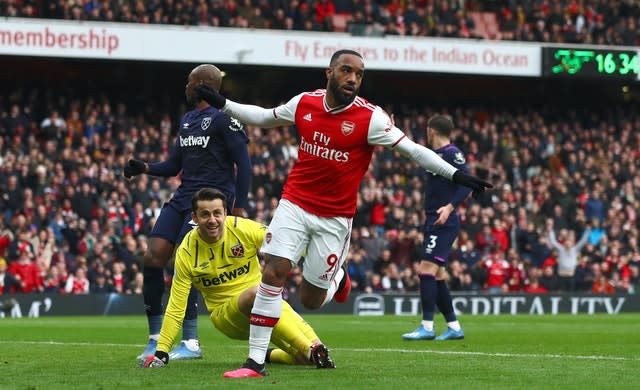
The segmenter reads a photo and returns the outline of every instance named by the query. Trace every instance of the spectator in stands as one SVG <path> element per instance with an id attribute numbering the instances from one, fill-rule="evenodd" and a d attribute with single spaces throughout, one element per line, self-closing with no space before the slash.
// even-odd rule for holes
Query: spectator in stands
<path id="1" fill-rule="evenodd" d="M 420 280 L 418 274 L 414 269 L 410 268 L 405 268 L 401 273 L 401 281 L 405 292 L 419 292 L 420 288 Z"/>
<path id="2" fill-rule="evenodd" d="M 459 260 L 464 265 L 467 270 L 474 266 L 479 262 L 481 258 L 481 254 L 475 247 L 475 241 L 470 239 L 465 240 L 463 244 L 459 238 L 458 245 L 458 249 L 454 253 L 453 257 Z M 466 232 L 462 231 L 460 238 L 464 236 Z"/>
<path id="3" fill-rule="evenodd" d="M 548 292 L 548 291 L 545 287 L 541 285 L 538 277 L 535 277 L 530 279 L 528 284 L 526 284 L 523 291 L 526 293 L 535 294 L 543 294 Z"/>
<path id="4" fill-rule="evenodd" d="M 67 278 L 66 283 L 64 289 L 65 293 L 74 295 L 83 294 L 88 294 L 90 290 L 90 283 L 86 275 L 86 268 L 83 266 L 79 266 L 72 275 Z"/>
<path id="5" fill-rule="evenodd" d="M 41 122 L 40 127 L 43 139 L 46 140 L 62 140 L 66 135 L 67 130 L 65 120 L 59 116 L 59 111 L 54 109 L 49 117 L 47 117 Z"/>
<path id="6" fill-rule="evenodd" d="M 0 295 L 7 295 L 13 292 L 20 291 L 21 287 L 21 282 L 14 274 L 7 272 L 7 263 L 4 258 L 0 257 Z"/>
<path id="7" fill-rule="evenodd" d="M 574 290 L 581 292 L 590 291 L 593 284 L 595 280 L 593 271 L 587 255 L 582 255 L 574 273 Z"/>
<path id="8" fill-rule="evenodd" d="M 5 225 L 4 219 L 0 216 L 0 257 L 4 258 L 9 253 L 9 249 L 13 241 L 15 236 L 12 230 Z"/>
<path id="9" fill-rule="evenodd" d="M 4 191 L 2 191 L 2 197 L 4 208 L 3 212 L 4 218 L 4 224 L 8 225 L 14 215 L 22 209 L 22 195 L 23 189 L 19 184 L 17 175 L 9 175 L 7 179 L 6 187 Z"/>
<path id="10" fill-rule="evenodd" d="M 44 291 L 46 293 L 50 293 L 57 294 L 64 290 L 65 284 L 66 286 L 66 281 L 61 278 L 59 267 L 55 266 L 51 266 L 48 270 L 46 274 L 45 279 L 43 283 Z"/>
<path id="11" fill-rule="evenodd" d="M 485 285 L 487 293 L 491 294 L 495 294 L 503 292 L 503 289 L 506 288 L 508 280 L 508 273 L 510 266 L 499 246 L 498 245 L 494 245 L 491 252 L 485 257 L 481 264 L 481 267 L 486 270 L 486 285 Z"/>
<path id="12" fill-rule="evenodd" d="M 401 276 L 395 263 L 390 263 L 383 266 L 382 273 L 381 284 L 386 292 L 400 292 L 404 290 L 404 287 Z"/>
<path id="13" fill-rule="evenodd" d="M 555 272 L 554 266 L 550 264 L 543 266 L 542 270 L 542 274 L 539 279 L 540 285 L 546 289 L 547 291 L 555 293 L 560 292 L 562 287 L 562 283 Z"/>
<path id="14" fill-rule="evenodd" d="M 605 275 L 601 273 L 596 278 L 591 288 L 591 292 L 595 294 L 613 294 L 617 291 L 615 287 Z"/>
<path id="15" fill-rule="evenodd" d="M 604 201 L 602 200 L 600 190 L 594 189 L 591 194 L 585 205 L 585 216 L 588 220 L 597 219 L 600 223 L 604 222 L 606 214 L 606 206 Z"/>
<path id="16" fill-rule="evenodd" d="M 333 0 L 320 0 L 315 3 L 315 20 L 318 25 L 326 26 L 325 27 L 327 30 L 332 24 L 331 17 L 336 14 L 335 4 L 334 6 Z"/>
<path id="17" fill-rule="evenodd" d="M 41 276 L 40 270 L 32 260 L 33 252 L 30 246 L 24 242 L 18 246 L 18 258 L 9 264 L 7 272 L 13 274 L 20 283 L 20 288 L 15 292 L 28 293 L 44 292 L 43 282 L 44 280 Z"/>
<path id="18" fill-rule="evenodd" d="M 573 237 L 574 232 L 568 232 L 564 235 L 562 244 L 557 241 L 554 230 L 553 219 L 548 219 L 547 225 L 549 242 L 554 247 L 557 252 L 557 273 L 561 284 L 558 289 L 565 291 L 572 291 L 574 288 L 573 284 L 575 271 L 582 248 L 586 245 L 590 232 L 590 227 L 587 227 L 584 231 L 581 238 L 577 243 Z M 544 286 L 551 290 L 556 286 Z M 542 284 L 546 283 L 543 279 Z"/>
<path id="19" fill-rule="evenodd" d="M 367 284 L 367 280 L 371 272 L 371 268 L 367 269 L 367 265 L 365 264 L 365 260 L 367 253 L 365 249 L 354 248 L 353 245 L 350 249 L 350 253 L 348 257 L 348 270 L 352 283 L 352 288 L 362 291 Z"/>
<path id="20" fill-rule="evenodd" d="M 90 291 L 93 295 L 93 293 L 111 293 L 115 291 L 112 285 L 108 281 L 106 275 L 103 273 L 97 273 L 94 278 L 96 279 L 92 282 L 90 282 Z"/>

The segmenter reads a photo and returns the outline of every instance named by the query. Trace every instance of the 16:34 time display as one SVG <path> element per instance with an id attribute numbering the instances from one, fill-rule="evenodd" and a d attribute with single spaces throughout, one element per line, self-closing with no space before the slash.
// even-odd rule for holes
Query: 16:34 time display
<path id="1" fill-rule="evenodd" d="M 618 50 L 596 50 L 579 48 L 551 48 L 549 47 L 544 49 L 545 74 L 551 76 L 611 77 L 637 78 L 639 69 L 638 58 L 638 52 L 634 51 Z"/>

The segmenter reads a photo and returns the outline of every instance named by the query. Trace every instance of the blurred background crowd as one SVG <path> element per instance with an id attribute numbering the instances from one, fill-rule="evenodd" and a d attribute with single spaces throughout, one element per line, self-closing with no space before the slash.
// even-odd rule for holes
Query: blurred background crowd
<path id="1" fill-rule="evenodd" d="M 544 103 L 532 106 L 466 104 L 429 104 L 414 100 L 400 101 L 396 95 L 393 103 L 373 101 L 395 116 L 396 124 L 418 143 L 426 144 L 426 120 L 435 113 L 451 114 L 456 126 L 452 139 L 464 151 L 473 174 L 489 179 L 497 187 L 478 202 L 470 198 L 459 208 L 463 230 L 452 252 L 449 267 L 451 290 L 481 293 L 538 293 L 570 291 L 601 294 L 634 293 L 640 286 L 640 219 L 640 115 L 627 105 L 597 104 L 593 107 L 568 106 L 560 115 Z M 46 292 L 68 294 L 111 292 L 140 295 L 143 281 L 141 267 L 148 236 L 161 208 L 180 183 L 180 178 L 159 178 L 143 175 L 127 181 L 122 175 L 123 164 L 132 157 L 150 161 L 162 161 L 173 148 L 180 114 L 185 110 L 182 96 L 170 97 L 157 93 L 143 101 L 123 93 L 119 86 L 96 93 L 82 93 L 71 85 L 14 85 L 0 95 L 0 294 Z M 458 18 L 468 19 L 474 13 L 493 13 L 502 22 L 512 16 L 514 29 L 543 28 L 532 40 L 567 41 L 566 24 L 581 25 L 582 38 L 610 44 L 635 44 L 636 3 L 628 1 L 499 1 L 489 2 L 418 1 L 390 2 L 352 1 L 289 2 L 179 1 L 54 1 L 0 0 L 0 15 L 274 28 L 280 9 L 297 29 L 311 21 L 314 29 L 331 30 L 323 6 L 354 19 L 363 11 L 373 24 L 406 23 L 405 35 L 460 36 Z M 422 252 L 423 174 L 419 167 L 387 149 L 379 148 L 361 185 L 349 257 L 349 271 L 356 291 L 379 292 L 418 291 L 419 281 L 415 266 Z M 249 217 L 268 224 L 271 219 L 287 175 L 298 154 L 295 127 L 264 129 L 246 126 L 253 167 Z M 294 269 L 287 292 L 294 293 L 302 277 Z M 499 28 L 503 39 L 524 39 L 519 33 L 508 38 L 507 28 Z M 263 26 L 247 22 L 261 12 Z M 251 102 L 274 106 L 280 102 L 273 101 Z M 607 34 L 594 34 L 599 23 Z"/>
<path id="2" fill-rule="evenodd" d="M 640 15 L 640 5 L 632 0 L 489 0 L 223 0 L 0 0 L 0 16 L 27 17 L 133 23 L 291 30 L 348 32 L 354 35 L 394 35 L 494 39 L 564 43 L 580 43 L 635 46 L 638 42 L 637 27 Z"/>
<path id="3" fill-rule="evenodd" d="M 475 111 L 471 108 L 449 111 L 457 125 L 453 140 L 465 150 L 473 173 L 490 178 L 497 188 L 479 202 L 469 198 L 459 210 L 464 226 L 450 263 L 452 290 L 528 292 L 562 291 L 631 292 L 637 290 L 640 259 L 637 211 L 640 207 L 640 131 L 640 118 L 633 113 L 610 112 L 582 114 L 572 112 L 562 120 L 549 120 L 537 111 Z M 180 177 L 164 179 L 144 175 L 128 181 L 121 175 L 123 163 L 132 155 L 150 161 L 160 161 L 173 147 L 176 119 L 164 114 L 157 123 L 129 116 L 124 105 L 89 101 L 58 102 L 60 110 L 36 117 L 26 96 L 12 95 L 9 109 L 1 111 L 0 130 L 1 172 L 0 269 L 21 276 L 18 286 L 5 285 L 5 291 L 83 293 L 91 290 L 139 293 L 141 281 L 140 265 L 149 233 L 162 205 L 179 185 Z M 422 170 L 388 149 L 379 149 L 361 186 L 350 252 L 350 272 L 358 289 L 369 291 L 414 291 L 419 287 L 414 265 L 420 258 L 422 235 Z M 287 174 L 297 155 L 295 128 L 264 129 L 248 126 L 253 167 L 249 217 L 268 224 L 277 203 Z M 397 124 L 417 141 L 424 144 L 426 119 L 435 112 L 428 106 L 417 110 L 395 111 Z M 559 264 L 559 246 L 580 246 L 568 269 Z M 294 274 L 291 288 L 300 281 Z M 89 279 L 85 285 L 75 279 Z"/>

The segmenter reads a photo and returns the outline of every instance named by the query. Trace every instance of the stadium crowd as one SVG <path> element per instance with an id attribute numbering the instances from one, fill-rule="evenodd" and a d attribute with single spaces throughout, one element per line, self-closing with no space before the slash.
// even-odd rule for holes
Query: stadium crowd
<path id="1" fill-rule="evenodd" d="M 575 291 L 599 293 L 632 292 L 638 291 L 640 260 L 638 211 L 640 207 L 640 116 L 620 110 L 572 111 L 558 118 L 538 110 L 488 110 L 477 107 L 447 109 L 424 106 L 416 109 L 386 106 L 396 117 L 396 123 L 418 142 L 425 143 L 425 120 L 437 111 L 450 114 L 457 126 L 453 140 L 465 151 L 473 174 L 489 178 L 496 186 L 481 202 L 469 198 L 461 207 L 462 231 L 449 266 L 451 290 L 483 292 L 542 292 Z M 128 113 L 127 105 L 115 102 L 117 97 L 81 100 L 61 95 L 44 107 L 23 90 L 16 90 L 0 103 L 0 282 L 0 292 L 56 292 L 70 294 L 101 292 L 140 293 L 142 281 L 141 266 L 149 232 L 164 202 L 179 185 L 180 177 L 165 179 L 141 176 L 129 181 L 122 176 L 122 166 L 132 154 L 148 161 L 161 161 L 173 147 L 177 120 L 168 113 L 152 118 Z M 349 258 L 354 288 L 360 291 L 416 291 L 420 283 L 414 265 L 420 258 L 422 235 L 422 171 L 416 166 L 381 148 L 376 152 L 360 191 Z M 287 174 L 297 155 L 295 128 L 263 129 L 247 126 L 253 169 L 249 216 L 266 224 L 271 218 Z M 296 270 L 290 277 L 290 294 L 301 281 Z"/>
<path id="2" fill-rule="evenodd" d="M 0 17 L 32 17 L 57 19 L 197 26 L 211 26 L 264 29 L 320 31 L 348 31 L 355 35 L 393 35 L 495 39 L 563 43 L 584 43 L 634 46 L 638 44 L 637 27 L 640 15 L 640 6 L 633 0 L 525 0 L 521 1 L 433 0 L 164 0 L 135 1 L 59 0 L 44 1 L 34 0 L 0 0 Z"/>
<path id="3" fill-rule="evenodd" d="M 485 292 L 532 292 L 580 291 L 597 293 L 636 292 L 640 286 L 640 221 L 636 215 L 640 207 L 640 116 L 618 109 L 571 111 L 561 117 L 550 116 L 543 110 L 490 110 L 478 107 L 408 109 L 402 105 L 384 108 L 395 114 L 397 124 L 418 142 L 424 143 L 426 119 L 436 112 L 449 112 L 457 127 L 453 139 L 466 153 L 474 174 L 487 177 L 498 187 L 480 202 L 470 199 L 461 206 L 462 231 L 449 266 L 451 290 Z M 141 266 L 149 232 L 163 204 L 180 183 L 180 178 L 163 179 L 143 176 L 127 181 L 122 175 L 122 166 L 131 155 L 147 161 L 161 161 L 174 146 L 177 119 L 171 111 L 152 116 L 129 113 L 130 108 L 114 96 L 80 99 L 65 91 L 36 91 L 20 88 L 0 97 L 0 293 L 55 292 L 73 294 L 96 292 L 141 293 Z M 384 34 L 473 37 L 473 22 L 467 14 L 481 9 L 482 2 L 369 0 L 271 1 L 234 0 L 68 1 L 0 0 L 0 16 L 40 17 L 63 19 L 332 31 L 330 14 L 347 14 L 354 24 L 378 25 Z M 422 235 L 422 174 L 418 167 L 379 149 L 361 186 L 350 252 L 350 273 L 357 291 L 416 291 L 420 284 L 414 265 L 420 258 Z M 616 44 L 637 44 L 636 23 L 640 9 L 634 1 L 555 0 L 551 1 L 492 2 L 505 39 Z M 298 155 L 295 128 L 264 129 L 248 127 L 253 170 L 249 216 L 266 224 L 270 220 L 289 170 Z M 295 270 L 290 279 L 289 293 L 295 290 L 302 277 Z"/>

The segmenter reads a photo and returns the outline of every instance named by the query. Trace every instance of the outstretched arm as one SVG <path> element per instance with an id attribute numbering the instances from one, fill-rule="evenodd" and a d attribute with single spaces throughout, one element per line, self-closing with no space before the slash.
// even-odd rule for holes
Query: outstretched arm
<path id="1" fill-rule="evenodd" d="M 423 168 L 435 174 L 451 179 L 453 175 L 458 169 L 447 162 L 430 149 L 416 143 L 405 136 L 399 140 L 394 149 L 398 150 L 401 154 L 415 162 Z"/>
<path id="2" fill-rule="evenodd" d="M 578 251 L 581 250 L 582 247 L 585 246 L 588 240 L 591 229 L 590 227 L 587 227 L 584 231 L 582 236 L 580 240 L 578 242 L 575 247 Z"/>
<path id="3" fill-rule="evenodd" d="M 433 173 L 447 178 L 458 184 L 471 188 L 473 191 L 473 197 L 477 199 L 481 198 L 486 188 L 493 188 L 492 184 L 479 178 L 467 174 L 451 165 L 430 149 L 416 143 L 411 140 L 398 128 L 394 125 L 392 120 L 383 110 L 378 107 L 373 113 L 370 124 L 368 136 L 368 141 L 370 145 L 380 145 L 396 149 L 403 155 L 415 162 L 425 169 Z"/>
<path id="4" fill-rule="evenodd" d="M 399 141 L 396 147 L 400 153 L 406 156 L 418 164 L 425 169 L 431 172 L 449 179 L 455 183 L 472 189 L 472 196 L 476 199 L 481 199 L 486 188 L 493 188 L 492 184 L 477 177 L 469 175 L 454 167 L 443 159 L 430 149 L 415 143 L 405 137 Z"/>
<path id="5" fill-rule="evenodd" d="M 226 98 L 210 87 L 204 84 L 200 84 L 195 89 L 202 99 L 214 107 L 220 109 L 229 115 L 237 119 L 246 124 L 269 128 L 284 125 L 292 124 L 294 122 L 280 117 L 276 113 L 276 108 L 268 109 L 259 106 L 239 103 L 234 102 Z"/>
<path id="6" fill-rule="evenodd" d="M 221 110 L 229 115 L 236 118 L 242 122 L 248 124 L 268 128 L 290 124 L 293 122 L 277 117 L 276 114 L 276 108 L 267 109 L 259 106 L 237 103 L 227 99 L 225 105 Z"/>
<path id="7" fill-rule="evenodd" d="M 549 232 L 548 237 L 550 244 L 557 249 L 562 249 L 562 245 L 557 241 L 555 233 L 553 229 L 552 228 Z"/>

